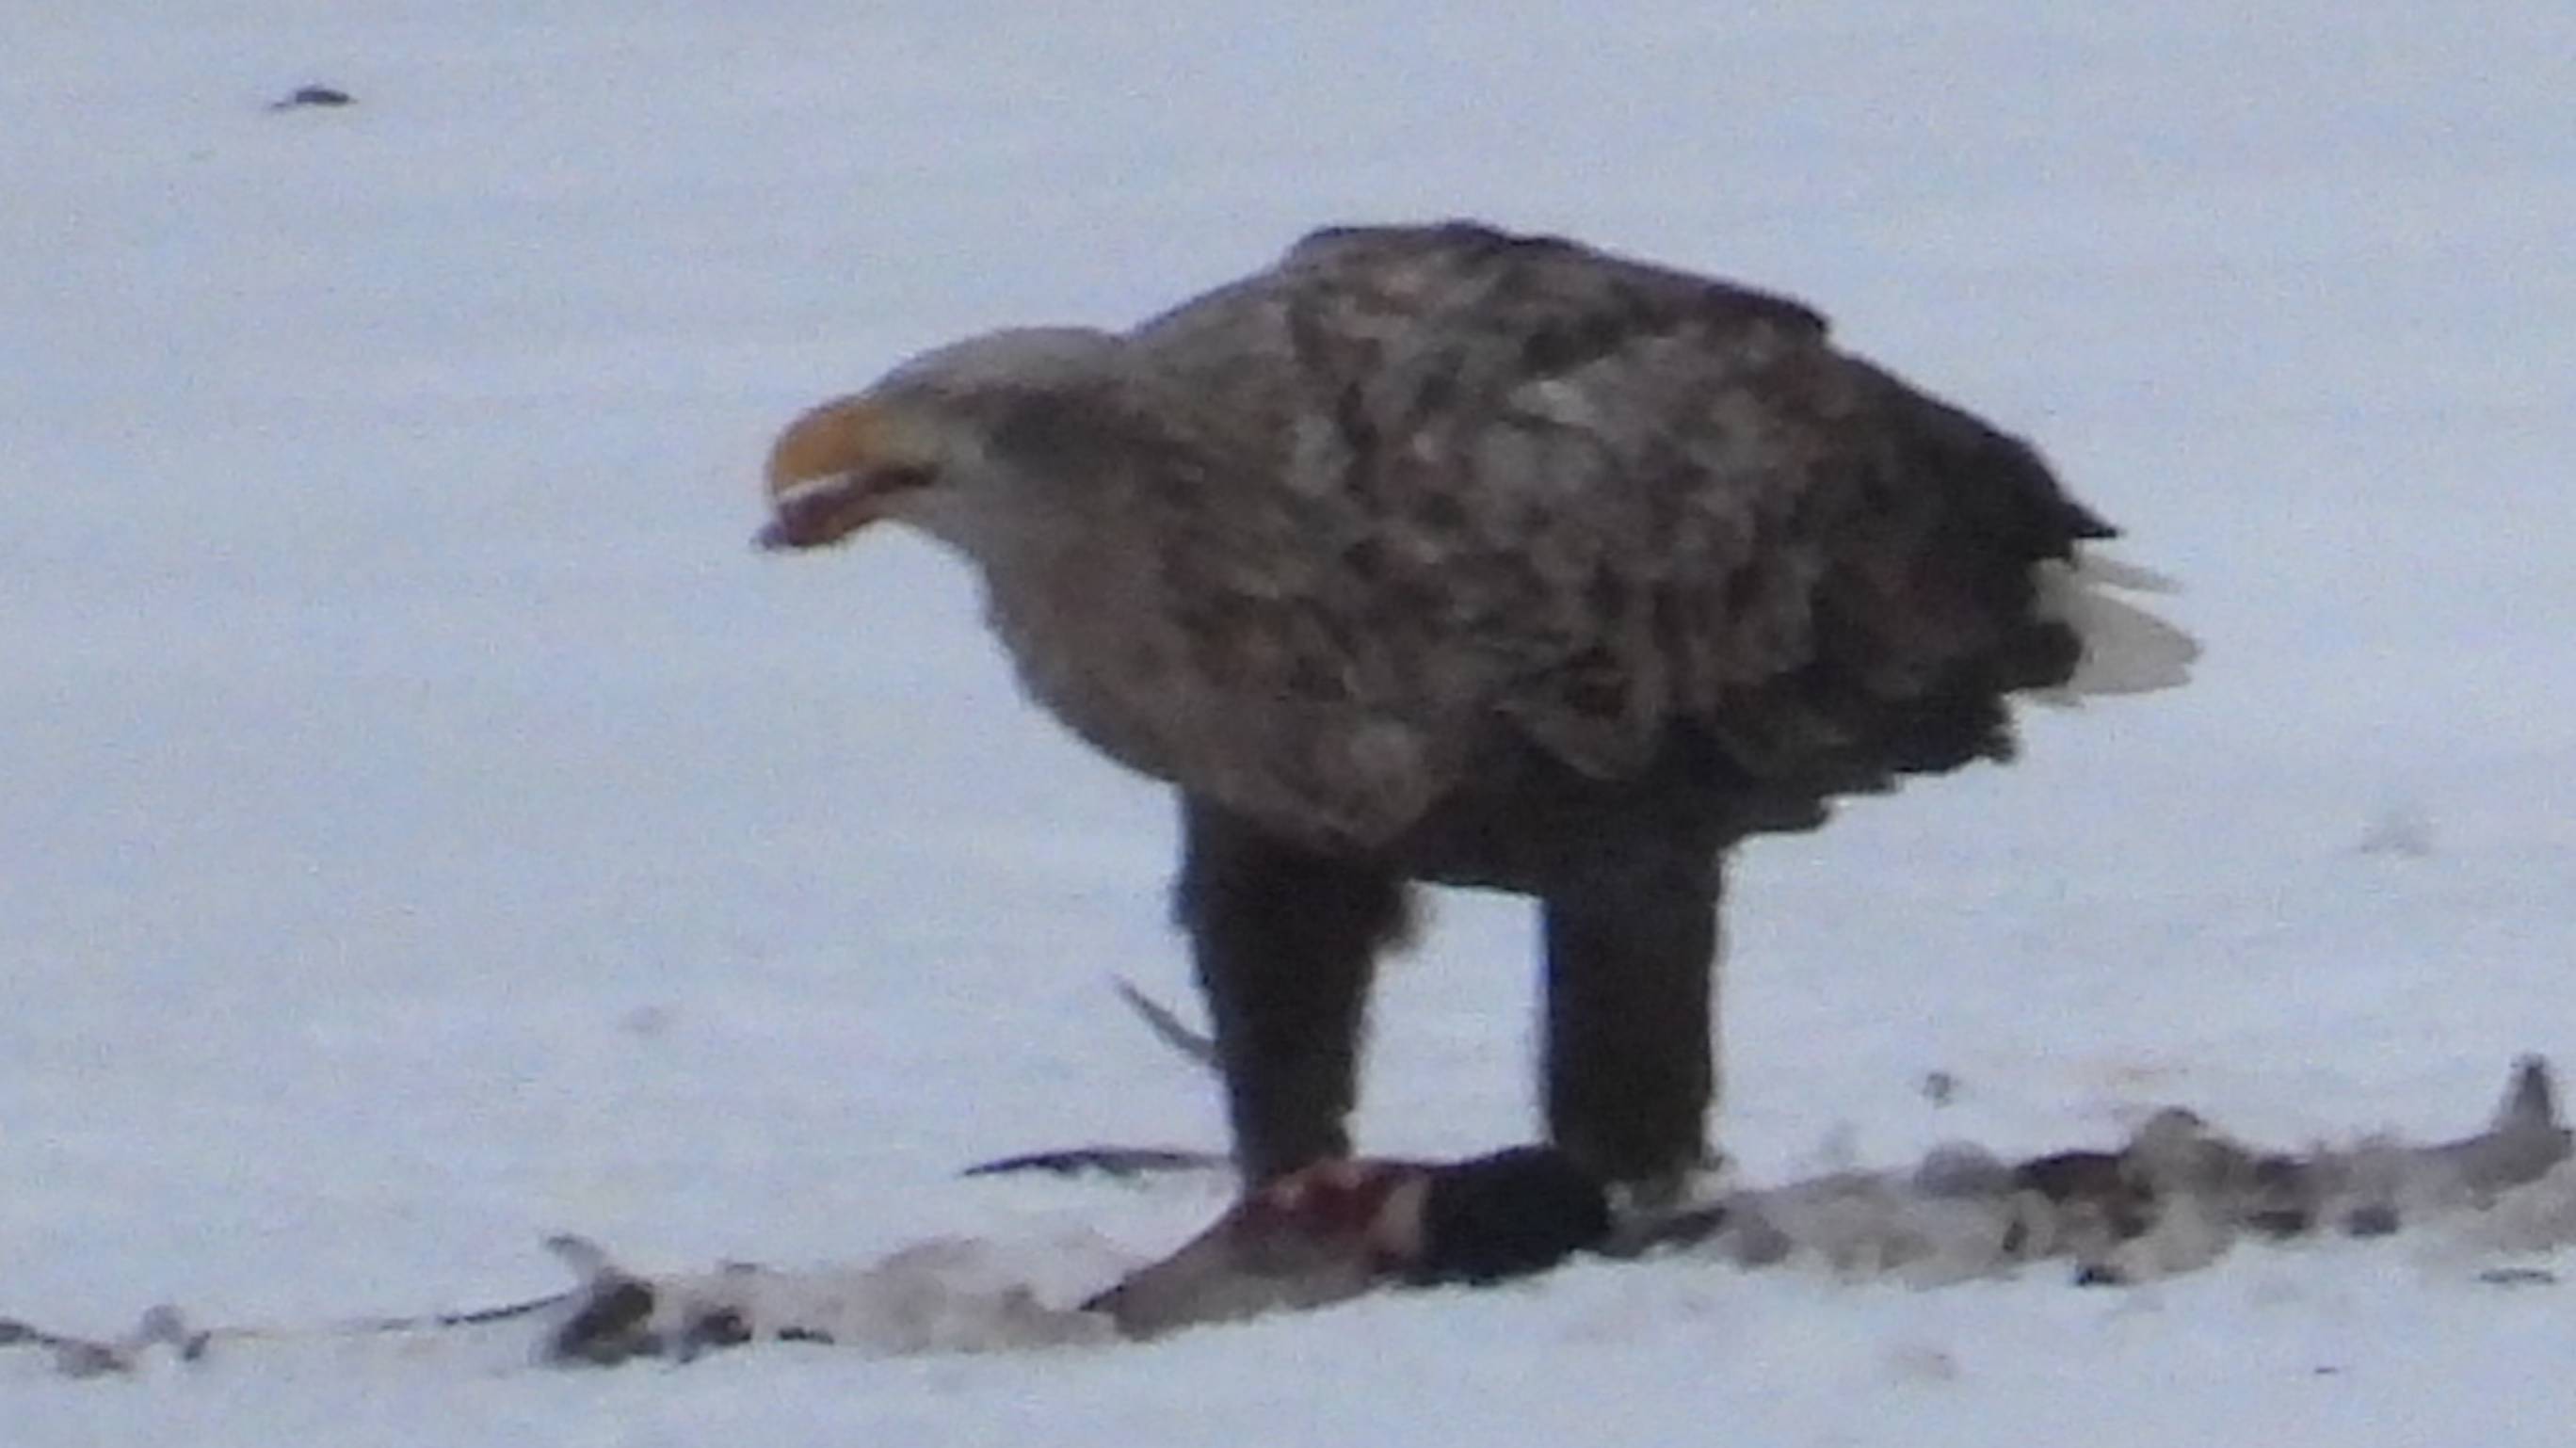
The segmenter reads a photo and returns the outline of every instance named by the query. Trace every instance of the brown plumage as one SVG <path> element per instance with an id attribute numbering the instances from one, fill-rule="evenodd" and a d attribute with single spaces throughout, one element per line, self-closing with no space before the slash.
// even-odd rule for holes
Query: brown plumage
<path id="1" fill-rule="evenodd" d="M 1318 232 L 1268 269 L 1120 334 L 1067 328 L 995 332 L 928 353 L 792 424 L 771 456 L 772 547 L 828 544 L 880 516 L 917 524 L 982 568 L 993 622 L 1033 696 L 1106 754 L 1180 789 L 1188 841 L 1178 898 L 1211 1002 L 1243 1165 L 1260 1178 L 1345 1150 L 1356 1040 L 1373 955 L 1400 933 L 1407 880 L 1491 886 L 1541 897 L 1549 962 L 1548 1115 L 1555 1139 L 1609 1177 L 1670 1183 L 1697 1159 L 1711 1086 L 1709 987 L 1720 856 L 1739 837 L 1820 823 L 1830 797 L 2012 753 L 2008 694 L 2121 692 L 2178 683 L 2195 650 L 2189 639 L 2105 592 L 2153 580 L 2078 551 L 2113 530 L 2065 494 L 2029 446 L 1829 345 L 1823 319 L 1795 302 L 1549 240 L 1460 225 Z"/>

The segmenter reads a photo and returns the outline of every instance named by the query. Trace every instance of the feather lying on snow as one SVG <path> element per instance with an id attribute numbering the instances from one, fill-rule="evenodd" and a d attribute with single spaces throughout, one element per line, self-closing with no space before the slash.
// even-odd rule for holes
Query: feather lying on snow
<path id="1" fill-rule="evenodd" d="M 1195 1063 L 1212 1070 L 1218 1068 L 1217 1050 L 1213 1036 L 1190 1027 L 1171 1010 L 1123 977 L 1113 978 L 1113 985 L 1120 999 L 1136 1013 L 1151 1033 L 1161 1042 Z"/>

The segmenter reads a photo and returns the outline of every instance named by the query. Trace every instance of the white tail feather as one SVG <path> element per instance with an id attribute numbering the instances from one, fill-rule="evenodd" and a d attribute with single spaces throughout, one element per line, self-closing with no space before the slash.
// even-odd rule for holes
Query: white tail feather
<path id="1" fill-rule="evenodd" d="M 2114 590 L 2169 593 L 2179 591 L 2172 580 L 2151 570 L 2105 556 L 2079 551 L 2071 561 L 2045 560 L 2035 570 L 2038 612 L 2067 624 L 2076 635 L 2083 653 L 2071 677 L 2062 685 L 2029 695 L 2046 705 L 2073 706 L 2086 696 L 2139 693 L 2174 687 L 2185 682 L 2202 649 L 2197 640 L 2179 628 L 2116 596 Z"/>
<path id="2" fill-rule="evenodd" d="M 2057 563 L 2052 566 L 2098 588 L 2105 587 L 2127 591 L 2172 594 L 2181 593 L 2181 586 L 2175 579 L 2156 570 L 2105 554 L 2080 549 L 2072 565 Z"/>

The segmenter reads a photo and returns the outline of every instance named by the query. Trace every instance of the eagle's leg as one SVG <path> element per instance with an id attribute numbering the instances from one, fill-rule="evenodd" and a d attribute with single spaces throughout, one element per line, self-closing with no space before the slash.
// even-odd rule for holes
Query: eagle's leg
<path id="1" fill-rule="evenodd" d="M 1184 812 L 1185 853 L 1176 893 L 1176 916 L 1191 938 L 1225 1080 L 1237 1163 L 1247 1183 L 1257 1183 L 1350 1150 L 1345 1121 L 1355 1102 L 1355 1071 L 1367 993 L 1377 953 L 1404 930 L 1407 903 L 1402 882 L 1384 869 L 1314 852 L 1193 800 Z"/>
<path id="2" fill-rule="evenodd" d="M 1650 1197 L 1669 1197 L 1682 1189 L 1703 1155 L 1706 1113 L 1716 1085 L 1711 1021 L 1718 940 L 1719 865 L 1713 860 L 1689 855 L 1621 860 L 1552 887 L 1543 899 L 1547 1008 L 1544 1072 L 1548 1127 L 1552 1140 L 1587 1168 Z"/>

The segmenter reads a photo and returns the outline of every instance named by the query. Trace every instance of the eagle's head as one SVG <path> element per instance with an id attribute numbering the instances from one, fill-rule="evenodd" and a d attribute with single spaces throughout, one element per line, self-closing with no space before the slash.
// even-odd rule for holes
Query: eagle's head
<path id="1" fill-rule="evenodd" d="M 1081 328 L 1042 328 L 996 332 L 943 347 L 904 363 L 864 392 L 819 404 L 791 422 L 772 447 L 765 476 L 772 519 L 757 537 L 764 549 L 811 549 L 840 541 L 883 517 L 910 523 L 969 548 L 999 513 L 1026 515 L 1062 501 L 1066 482 L 1099 470 L 1105 450 L 1136 432 L 1122 338 Z"/>

